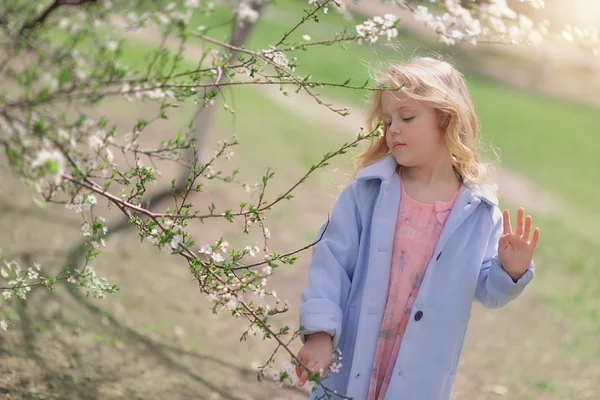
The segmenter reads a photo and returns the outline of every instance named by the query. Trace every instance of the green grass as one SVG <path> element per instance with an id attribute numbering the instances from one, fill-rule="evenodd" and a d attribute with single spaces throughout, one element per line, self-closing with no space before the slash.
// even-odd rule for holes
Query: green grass
<path id="1" fill-rule="evenodd" d="M 142 44 L 128 40 L 123 40 L 120 47 L 118 57 L 119 62 L 129 66 L 137 76 L 142 76 L 148 72 L 148 65 L 152 65 L 153 76 L 160 75 L 165 76 L 170 73 L 176 74 L 195 68 L 191 63 L 183 62 L 179 62 L 175 66 L 174 59 L 175 53 L 170 52 L 164 48 L 157 52 L 158 47 L 151 46 Z M 110 35 L 105 29 L 97 29 L 97 37 L 93 41 L 90 35 L 81 40 L 77 40 L 75 47 L 80 53 L 93 57 L 97 57 L 96 41 L 101 39 L 103 33 L 106 33 L 106 40 L 114 38 L 114 35 Z M 65 46 L 70 47 L 73 43 L 74 39 L 71 35 L 64 31 L 56 29 L 51 29 L 46 35 L 49 40 L 61 46 Z M 108 52 L 104 52 L 101 57 L 117 57 L 116 53 Z M 100 57 L 95 59 L 102 61 Z"/>
<path id="2" fill-rule="evenodd" d="M 480 80 L 470 79 L 469 84 L 485 138 L 500 148 L 503 163 L 512 169 L 565 199 L 576 207 L 583 207 L 585 211 L 593 213 L 600 200 L 600 186 L 591 184 L 597 180 L 597 163 L 600 140 L 599 130 L 600 122 L 600 111 L 511 89 Z M 568 215 L 568 210 L 563 211 Z"/>
<path id="3" fill-rule="evenodd" d="M 600 252 L 595 241 L 584 235 L 570 232 L 561 216 L 542 216 L 532 212 L 534 224 L 540 228 L 541 234 L 536 253 L 535 260 L 536 270 L 535 274 L 536 298 L 553 309 L 568 317 L 571 321 L 573 335 L 576 339 L 567 346 L 570 353 L 577 353 L 580 358 L 595 359 L 600 358 L 600 343 L 591 339 L 600 334 L 600 269 L 598 268 L 600 260 Z M 518 205 L 512 204 L 504 204 L 500 206 L 515 210 Z"/>

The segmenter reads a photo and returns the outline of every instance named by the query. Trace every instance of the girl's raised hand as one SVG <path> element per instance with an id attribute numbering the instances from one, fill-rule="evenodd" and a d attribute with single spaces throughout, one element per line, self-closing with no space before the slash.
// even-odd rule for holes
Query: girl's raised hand
<path id="1" fill-rule="evenodd" d="M 504 235 L 499 239 L 498 252 L 503 269 L 512 277 L 513 281 L 517 281 L 529 267 L 532 261 L 535 248 L 538 241 L 540 232 L 538 227 L 535 229 L 531 238 L 532 220 L 531 216 L 524 217 L 524 208 L 518 208 L 516 228 L 514 232 L 512 230 L 509 211 L 505 210 L 503 214 L 503 219 Z"/>

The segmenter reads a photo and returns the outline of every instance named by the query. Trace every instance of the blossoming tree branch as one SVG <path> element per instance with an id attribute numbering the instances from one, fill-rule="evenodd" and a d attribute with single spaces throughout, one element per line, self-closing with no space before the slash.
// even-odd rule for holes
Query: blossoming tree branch
<path id="1" fill-rule="evenodd" d="M 397 88 L 350 84 L 350 76 L 335 82 L 320 81 L 295 72 L 314 47 L 359 43 L 367 46 L 381 40 L 393 40 L 398 34 L 400 19 L 392 13 L 367 19 L 320 42 L 303 33 L 303 27 L 329 17 L 331 12 L 348 13 L 344 2 L 337 0 L 309 0 L 296 22 L 264 49 L 250 49 L 243 45 L 249 29 L 259 22 L 263 7 L 278 7 L 260 0 L 227 2 L 196 0 L 169 2 L 77 0 L 5 0 L 0 6 L 0 143 L 4 153 L 4 163 L 23 179 L 37 204 L 61 205 L 82 217 L 81 233 L 86 252 L 84 264 L 64 267 L 58 275 L 48 276 L 39 264 L 25 265 L 4 258 L 0 271 L 0 331 L 10 328 L 2 317 L 10 300 L 25 301 L 33 287 L 53 288 L 62 279 L 91 296 L 101 298 L 119 289 L 92 267 L 93 260 L 101 254 L 109 229 L 99 199 L 118 211 L 151 245 L 184 259 L 201 292 L 211 302 L 214 312 L 226 312 L 248 324 L 244 336 L 257 335 L 273 342 L 273 352 L 258 372 L 260 378 L 268 373 L 280 383 L 293 383 L 292 365 L 300 363 L 289 346 L 300 333 L 287 327 L 275 329 L 271 319 L 289 310 L 289 302 L 279 300 L 275 290 L 269 288 L 268 279 L 280 265 L 293 264 L 314 242 L 280 252 L 269 248 L 270 231 L 265 223 L 266 215 L 283 202 L 291 200 L 303 183 L 333 159 L 381 132 L 377 129 L 367 133 L 357 126 L 356 139 L 326 153 L 319 162 L 303 173 L 283 193 L 268 199 L 265 190 L 274 173 L 268 169 L 255 185 L 237 181 L 238 170 L 222 171 L 217 166 L 218 160 L 231 158 L 233 146 L 242 145 L 237 137 L 222 139 L 209 157 L 202 157 L 205 142 L 196 129 L 219 104 L 232 113 L 224 87 L 247 85 L 277 85 L 284 94 L 303 92 L 335 114 L 348 115 L 348 108 L 328 103 L 318 96 L 320 88 L 330 86 L 354 90 L 402 90 Z M 395 0 L 396 8 L 409 12 L 447 44 L 484 42 L 537 45 L 549 40 L 565 41 L 599 55 L 598 31 L 592 28 L 574 27 L 553 28 L 548 21 L 537 23 L 511 9 L 504 0 L 492 0 L 475 2 L 454 0 L 408 1 Z M 157 104 L 159 111 L 152 119 L 132 118 L 130 131 L 120 132 L 109 115 L 93 119 L 85 109 L 113 98 Z M 204 229 L 218 219 L 243 220 L 244 234 L 256 232 L 261 241 L 251 240 L 244 246 L 234 249 L 222 236 L 209 243 L 197 243 L 190 231 L 192 224 L 202 224 Z M 149 148 L 140 145 L 140 136 L 155 122 L 167 118 L 172 109 L 192 99 L 200 109 L 183 131 L 166 132 L 160 142 Z M 129 32 L 144 28 L 158 29 L 163 37 L 148 65 L 132 67 L 123 62 Z M 245 188 L 250 194 L 239 201 L 239 209 L 220 208 L 218 204 L 192 204 L 191 193 L 205 191 L 216 180 Z M 148 200 L 148 186 L 157 184 L 167 188 L 173 201 L 165 209 L 158 209 Z M 183 54 L 191 40 L 202 43 L 202 57 L 194 68 L 182 67 Z M 230 10 L 226 20 L 209 19 L 213 26 L 192 26 L 194 12 L 212 16 L 216 9 Z M 178 179 L 162 175 L 158 163 L 173 163 L 186 172 Z M 212 36 L 214 27 L 227 24 L 234 29 L 230 43 Z M 178 51 L 168 50 L 165 43 L 170 38 L 178 41 Z M 543 7 L 543 0 L 520 0 L 534 8 Z M 333 373 L 342 366 L 338 353 L 330 369 Z M 283 352 L 284 365 L 276 365 L 273 360 L 278 352 Z M 296 58 L 289 54 L 300 49 L 306 51 Z M 319 373 L 310 376 L 319 385 Z M 330 398 L 342 396 L 326 391 Z M 301 33 L 302 41 L 292 40 Z M 271 297 L 274 307 L 265 303 Z"/>

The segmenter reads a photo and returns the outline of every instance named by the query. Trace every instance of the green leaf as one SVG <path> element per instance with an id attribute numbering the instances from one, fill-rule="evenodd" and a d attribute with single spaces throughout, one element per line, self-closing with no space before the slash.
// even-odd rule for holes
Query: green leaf
<path id="1" fill-rule="evenodd" d="M 42 201 L 34 197 L 33 199 L 33 203 L 38 207 L 41 209 L 45 209 L 46 208 L 46 204 Z"/>

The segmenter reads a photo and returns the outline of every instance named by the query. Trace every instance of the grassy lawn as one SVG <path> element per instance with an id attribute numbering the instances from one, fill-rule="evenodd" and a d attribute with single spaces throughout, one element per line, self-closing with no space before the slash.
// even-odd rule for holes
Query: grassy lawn
<path id="1" fill-rule="evenodd" d="M 600 147 L 600 138 L 598 127 L 600 123 L 600 111 L 592 108 L 587 108 L 499 86 L 488 82 L 471 79 L 469 83 L 481 123 L 484 136 L 501 150 L 501 158 L 504 164 L 547 189 L 558 194 L 576 207 L 583 207 L 587 212 L 594 213 L 597 205 L 600 201 L 600 186 L 589 184 L 597 179 L 597 151 Z"/>

